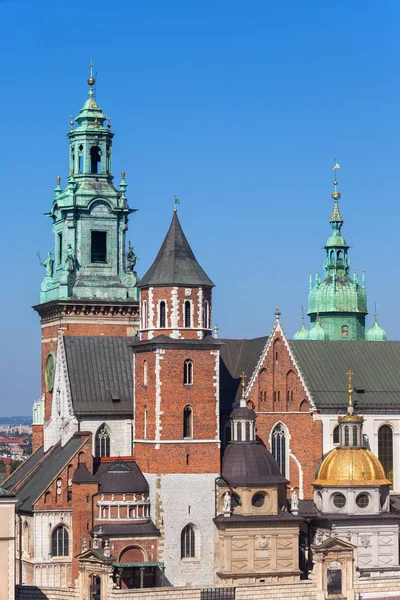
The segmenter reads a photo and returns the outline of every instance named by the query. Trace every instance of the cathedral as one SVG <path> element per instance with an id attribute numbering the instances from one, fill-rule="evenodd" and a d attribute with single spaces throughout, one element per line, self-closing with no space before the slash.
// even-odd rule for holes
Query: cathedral
<path id="1" fill-rule="evenodd" d="M 58 179 L 50 212 L 55 246 L 42 264 L 45 271 L 38 303 L 34 308 L 41 321 L 42 392 L 33 409 L 33 454 L 4 482 L 2 492 L 16 503 L 16 577 L 18 586 L 80 590 L 80 598 L 107 599 L 107 590 L 178 586 L 236 586 L 274 582 L 319 581 L 319 599 L 338 594 L 351 598 L 355 566 L 360 577 L 383 577 L 399 575 L 400 471 L 400 342 L 389 341 L 375 314 L 373 327 L 366 331 L 367 297 L 364 275 L 350 272 L 349 245 L 343 236 L 336 161 L 330 235 L 325 245 L 324 273 L 310 280 L 308 299 L 309 330 L 303 322 L 291 340 L 285 333 L 279 310 L 275 312 L 271 330 L 254 339 L 220 339 L 212 318 L 213 282 L 197 261 L 181 226 L 176 203 L 169 227 L 155 259 L 140 278 L 136 270 L 137 257 L 127 235 L 128 221 L 136 211 L 129 206 L 124 172 L 118 188 L 113 184 L 112 127 L 94 95 L 95 80 L 91 75 L 87 100 L 69 126 L 69 174 L 64 187 Z M 325 576 L 317 574 L 324 564 Z"/>

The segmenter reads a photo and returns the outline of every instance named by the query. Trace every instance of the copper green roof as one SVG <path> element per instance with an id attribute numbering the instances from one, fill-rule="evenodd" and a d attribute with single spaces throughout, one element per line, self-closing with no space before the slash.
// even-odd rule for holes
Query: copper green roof
<path id="1" fill-rule="evenodd" d="M 371 341 L 383 341 L 387 340 L 387 335 L 385 331 L 379 326 L 377 320 L 376 315 L 375 313 L 374 319 L 374 323 L 372 327 L 366 332 L 366 340 Z"/>
<path id="2" fill-rule="evenodd" d="M 199 264 L 196 259 L 184 233 L 181 226 L 176 212 L 174 212 L 170 227 L 155 260 L 140 282 L 140 287 L 157 286 L 185 286 L 183 285 L 213 287 L 214 284 Z"/>

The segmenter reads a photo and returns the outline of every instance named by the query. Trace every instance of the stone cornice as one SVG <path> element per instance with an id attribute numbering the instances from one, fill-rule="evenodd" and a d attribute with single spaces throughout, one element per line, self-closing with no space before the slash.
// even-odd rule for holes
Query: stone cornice
<path id="1" fill-rule="evenodd" d="M 70 299 L 72 300 L 57 300 L 33 306 L 33 309 L 38 313 L 43 323 L 57 318 L 76 315 L 113 317 L 114 316 L 127 316 L 131 317 L 138 316 L 139 308 L 139 303 L 136 301 L 123 302 L 119 301 L 101 301 Z"/>

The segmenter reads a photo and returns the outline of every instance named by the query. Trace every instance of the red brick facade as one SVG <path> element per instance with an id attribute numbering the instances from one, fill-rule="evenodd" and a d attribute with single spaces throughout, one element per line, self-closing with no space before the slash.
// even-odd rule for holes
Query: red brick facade
<path id="1" fill-rule="evenodd" d="M 283 426 L 287 451 L 286 476 L 290 481 L 291 487 L 303 488 L 305 498 L 313 498 L 313 489 L 311 483 L 315 478 L 314 474 L 322 455 L 322 422 L 314 419 L 317 413 L 313 411 L 285 337 L 279 326 L 275 330 L 271 339 L 268 343 L 268 349 L 255 375 L 249 385 L 248 402 L 257 411 L 256 431 L 258 436 L 271 452 L 271 437 L 274 427 L 281 422 Z"/>

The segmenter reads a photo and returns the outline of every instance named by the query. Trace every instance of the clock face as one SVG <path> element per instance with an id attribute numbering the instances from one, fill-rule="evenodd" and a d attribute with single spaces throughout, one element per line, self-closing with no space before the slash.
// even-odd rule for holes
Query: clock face
<path id="1" fill-rule="evenodd" d="M 51 392 L 54 386 L 55 366 L 55 358 L 53 353 L 51 353 L 46 357 L 45 370 L 45 379 L 46 391 Z"/>

